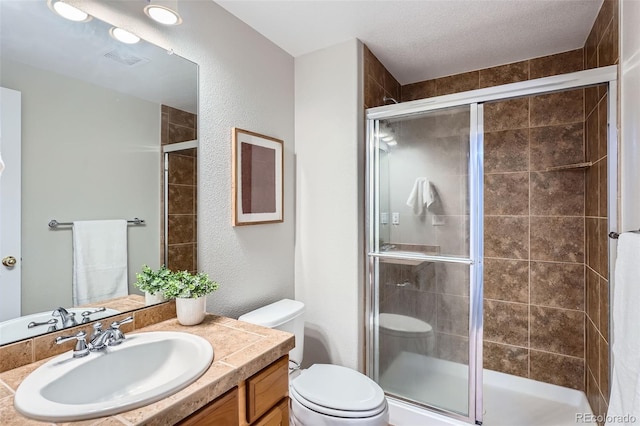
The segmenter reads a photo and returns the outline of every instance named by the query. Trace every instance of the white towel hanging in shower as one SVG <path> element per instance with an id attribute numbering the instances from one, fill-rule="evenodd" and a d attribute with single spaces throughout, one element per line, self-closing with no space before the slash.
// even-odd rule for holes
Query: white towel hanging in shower
<path id="1" fill-rule="evenodd" d="M 436 194 L 433 184 L 425 177 L 418 177 L 415 181 L 406 204 L 412 208 L 414 215 L 421 215 L 426 207 L 427 208 L 435 202 Z"/>

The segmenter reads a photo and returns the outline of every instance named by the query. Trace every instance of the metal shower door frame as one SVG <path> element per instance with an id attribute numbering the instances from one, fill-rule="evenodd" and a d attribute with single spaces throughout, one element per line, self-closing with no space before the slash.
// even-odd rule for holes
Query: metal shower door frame
<path id="1" fill-rule="evenodd" d="M 367 135 L 365 190 L 365 224 L 367 283 L 365 287 L 365 354 L 367 374 L 378 380 L 376 357 L 379 347 L 378 324 L 379 308 L 378 289 L 378 262 L 380 257 L 412 258 L 412 256 L 401 256 L 385 255 L 376 251 L 377 225 L 379 210 L 376 196 L 379 192 L 378 176 L 379 170 L 376 134 L 379 120 L 405 117 L 451 107 L 467 105 L 471 106 L 469 175 L 470 215 L 470 281 L 469 350 L 469 416 L 463 416 L 435 407 L 428 407 L 434 412 L 471 423 L 482 424 L 483 406 L 482 371 L 483 271 L 482 261 L 483 243 L 483 103 L 573 89 L 599 84 L 608 84 L 608 188 L 609 192 L 608 205 L 609 230 L 617 229 L 618 153 L 616 120 L 617 114 L 617 68 L 615 65 L 477 90 L 366 109 Z M 467 263 L 462 259 L 418 255 L 415 259 Z M 610 242 L 610 252 L 615 258 L 615 244 Z"/>

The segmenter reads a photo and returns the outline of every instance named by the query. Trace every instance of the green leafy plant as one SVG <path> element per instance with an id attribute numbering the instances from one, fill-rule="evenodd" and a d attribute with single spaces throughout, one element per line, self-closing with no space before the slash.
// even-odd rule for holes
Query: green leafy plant
<path id="1" fill-rule="evenodd" d="M 211 280 L 206 273 L 201 273 L 193 274 L 186 271 L 179 271 L 171 274 L 163 290 L 164 296 L 167 298 L 197 298 L 208 294 L 218 289 L 219 285 L 217 282 Z"/>
<path id="2" fill-rule="evenodd" d="M 162 293 L 173 272 L 164 265 L 162 265 L 156 272 L 147 265 L 143 265 L 142 273 L 136 273 L 136 279 L 135 285 L 141 290 L 153 295 L 157 293 Z"/>

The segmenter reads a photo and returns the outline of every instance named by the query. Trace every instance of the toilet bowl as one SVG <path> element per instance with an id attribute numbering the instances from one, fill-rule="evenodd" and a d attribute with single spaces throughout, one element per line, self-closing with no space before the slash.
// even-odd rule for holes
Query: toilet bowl
<path id="1" fill-rule="evenodd" d="M 348 425 L 371 426 L 388 426 L 389 415 L 387 403 L 383 391 L 378 384 L 366 376 L 354 370 L 342 366 L 326 364 L 315 364 L 299 373 L 294 379 L 290 374 L 289 394 L 290 398 L 290 424 L 305 426 L 343 426 Z M 290 362 L 295 366 L 299 366 L 302 360 L 304 341 L 304 304 L 298 301 L 284 299 L 241 316 L 238 320 L 294 333 L 296 341 L 294 349 L 289 352 Z"/>
<path id="2" fill-rule="evenodd" d="M 428 323 L 416 318 L 398 314 L 386 313 L 380 313 L 378 322 L 379 326 L 380 344 L 380 351 L 379 364 L 381 375 L 399 354 L 403 352 L 417 353 L 422 355 L 433 356 L 435 345 L 433 327 Z"/>

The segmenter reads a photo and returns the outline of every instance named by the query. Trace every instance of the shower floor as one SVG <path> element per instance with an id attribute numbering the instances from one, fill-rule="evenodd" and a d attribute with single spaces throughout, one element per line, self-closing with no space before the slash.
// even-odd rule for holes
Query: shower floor
<path id="1" fill-rule="evenodd" d="M 543 426 L 596 425 L 581 419 L 592 413 L 584 392 L 489 370 L 483 370 L 484 426 Z M 451 411 L 463 413 L 467 412 L 467 377 L 468 366 L 409 352 L 401 352 L 380 377 L 380 384 L 386 392 L 409 400 L 422 401 Z M 395 404 L 390 400 L 391 424 L 395 426 L 412 426 L 418 424 L 433 426 L 444 425 L 467 425 L 465 424 L 425 410 L 406 409 L 403 403 Z"/>

